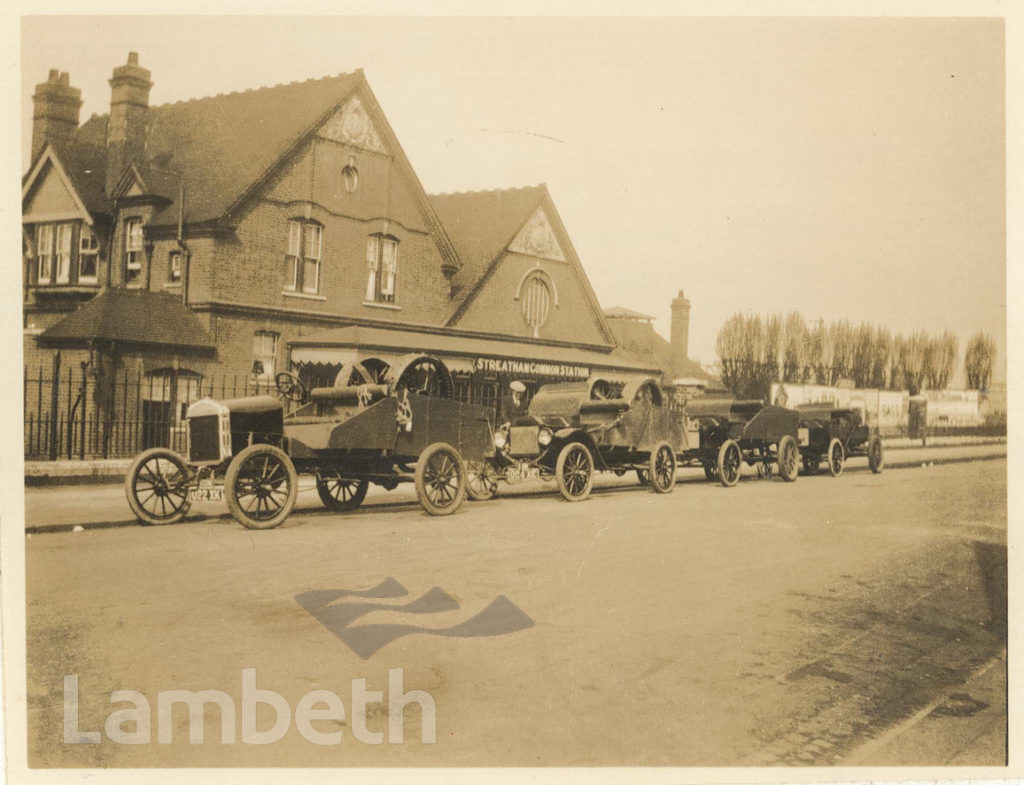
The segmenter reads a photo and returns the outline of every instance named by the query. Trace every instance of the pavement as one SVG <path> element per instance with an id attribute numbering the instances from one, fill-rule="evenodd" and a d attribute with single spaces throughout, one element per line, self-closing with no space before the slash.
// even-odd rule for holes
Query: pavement
<path id="1" fill-rule="evenodd" d="M 31 487 L 88 484 L 108 484 L 122 482 L 134 458 L 115 458 L 111 459 L 99 459 L 40 461 L 24 461 L 25 485 Z M 887 453 L 927 447 L 975 446 L 1006 445 L 1006 437 L 968 436 L 932 437 L 925 439 L 895 438 L 885 439 Z"/>
<path id="2" fill-rule="evenodd" d="M 451 517 L 430 517 L 401 489 L 347 515 L 324 512 L 311 494 L 279 529 L 251 532 L 214 511 L 186 525 L 87 529 L 25 538 L 29 762 L 38 767 L 299 766 L 691 766 L 1002 765 L 1006 754 L 1006 460 L 963 453 L 952 462 L 922 460 L 875 475 L 853 464 L 842 477 L 802 477 L 795 483 L 749 476 L 729 490 L 681 471 L 682 487 L 665 496 L 612 476 L 586 501 L 571 505 L 547 490 L 465 505 Z M 340 731 L 338 744 L 314 745 L 294 723 L 272 744 L 240 740 L 237 708 L 245 705 L 244 669 L 254 669 L 257 688 L 281 695 L 293 708 L 314 689 L 338 694 L 348 714 L 316 722 L 321 732 Z M 424 742 L 426 715 L 415 703 L 405 711 L 404 743 L 366 741 L 365 730 L 388 735 L 392 669 L 403 669 L 403 691 L 423 690 L 435 706 L 436 740 Z M 179 705 L 165 718 L 157 712 L 158 695 L 167 690 L 217 690 L 237 721 L 229 728 L 215 706 L 200 713 L 201 741 L 190 744 L 191 712 Z M 151 736 L 134 745 L 116 742 L 108 729 L 136 730 L 129 720 L 117 726 L 111 691 L 134 690 L 152 709 Z M 98 744 L 65 744 L 63 678 L 78 675 L 78 728 L 100 736 Z M 93 489 L 30 490 L 28 495 L 64 494 L 72 518 Z M 364 728 L 356 683 L 373 692 Z M 825 770 L 792 778 L 832 779 Z M 272 714 L 261 716 L 259 728 L 275 726 Z"/>
<path id="3" fill-rule="evenodd" d="M 34 486 L 26 488 L 25 525 L 29 534 L 74 530 L 77 526 L 85 529 L 139 526 L 126 503 L 122 479 L 115 482 L 82 485 Z M 1006 443 L 991 443 L 921 448 L 890 449 L 886 453 L 885 470 L 1002 458 L 1006 457 Z M 409 483 L 389 492 L 377 486 L 371 486 L 364 506 L 410 507 L 416 505 L 415 492 Z M 225 503 L 194 503 L 189 516 L 181 523 L 197 522 L 209 518 L 229 518 Z M 513 497 L 551 492 L 552 486 L 548 483 L 533 481 L 510 486 L 503 483 L 498 490 L 501 497 Z M 304 476 L 301 480 L 297 509 L 322 510 L 312 479 Z M 632 472 L 621 478 L 605 473 L 595 476 L 595 488 L 629 487 L 637 484 Z M 701 469 L 681 469 L 678 476 L 681 484 L 706 481 Z M 869 472 L 865 459 L 855 459 L 847 464 L 843 475 Z M 98 472 L 109 471 L 112 462 L 98 462 Z M 744 466 L 744 476 L 752 479 L 753 469 Z"/>

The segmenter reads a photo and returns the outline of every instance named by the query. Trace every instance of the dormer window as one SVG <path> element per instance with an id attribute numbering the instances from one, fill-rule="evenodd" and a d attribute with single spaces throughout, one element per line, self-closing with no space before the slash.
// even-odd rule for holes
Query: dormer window
<path id="1" fill-rule="evenodd" d="M 125 283 L 136 283 L 140 280 L 142 267 L 143 241 L 143 231 L 141 219 L 129 219 L 125 225 Z"/>

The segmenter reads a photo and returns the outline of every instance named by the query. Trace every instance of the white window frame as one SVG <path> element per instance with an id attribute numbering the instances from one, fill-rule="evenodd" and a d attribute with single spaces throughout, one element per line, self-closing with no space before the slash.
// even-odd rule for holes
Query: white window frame
<path id="1" fill-rule="evenodd" d="M 142 221 L 138 218 L 132 218 L 125 221 L 125 283 L 137 283 L 141 277 L 142 268 L 143 234 Z"/>
<path id="2" fill-rule="evenodd" d="M 168 266 L 168 278 L 171 283 L 180 283 L 182 278 L 182 265 L 183 255 L 180 250 L 174 250 L 169 253 Z"/>
<path id="3" fill-rule="evenodd" d="M 58 284 L 69 284 L 71 275 L 72 244 L 73 228 L 72 223 L 60 223 L 55 226 L 54 237 L 54 281 Z"/>
<path id="4" fill-rule="evenodd" d="M 290 219 L 288 223 L 288 231 L 286 259 L 286 274 L 284 291 L 317 295 L 320 290 L 321 260 L 322 256 L 323 226 L 316 221 L 299 219 Z"/>
<path id="5" fill-rule="evenodd" d="M 40 224 L 37 228 L 37 283 L 44 284 L 51 284 L 53 271 L 54 229 L 54 224 Z"/>
<path id="6" fill-rule="evenodd" d="M 273 331 L 259 330 L 253 334 L 253 359 L 262 361 L 263 373 L 256 376 L 257 380 L 265 380 L 272 381 L 276 374 L 276 362 L 279 334 Z M 269 338 L 269 348 L 266 343 Z"/>
<path id="7" fill-rule="evenodd" d="M 367 237 L 367 263 L 368 273 L 365 300 L 371 303 L 382 303 L 392 305 L 396 302 L 396 292 L 399 240 L 391 236 L 375 234 Z"/>
<path id="8" fill-rule="evenodd" d="M 320 268 L 322 245 L 322 227 L 316 223 L 305 223 L 303 230 L 304 245 L 303 252 L 302 292 L 316 295 L 319 291 Z M 309 281 L 310 277 L 314 278 L 311 286 Z M 312 276 L 308 275 L 312 271 Z"/>
<path id="9" fill-rule="evenodd" d="M 301 262 L 302 222 L 294 219 L 288 222 L 288 244 L 286 256 L 286 272 L 285 291 L 298 291 L 299 269 Z"/>
<path id="10" fill-rule="evenodd" d="M 98 268 L 99 242 L 96 233 L 87 225 L 83 225 L 80 230 L 79 241 L 78 283 L 94 283 L 98 281 Z M 83 265 L 87 259 L 92 259 L 94 271 L 90 276 L 83 273 Z"/>

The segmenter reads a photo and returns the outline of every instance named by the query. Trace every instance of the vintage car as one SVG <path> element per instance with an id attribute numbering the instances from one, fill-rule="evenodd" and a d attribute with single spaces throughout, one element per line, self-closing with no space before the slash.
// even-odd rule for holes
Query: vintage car
<path id="1" fill-rule="evenodd" d="M 800 430 L 800 450 L 802 457 L 804 474 L 817 475 L 824 460 L 832 477 L 843 473 L 846 460 L 850 457 L 866 455 L 872 472 L 880 473 L 884 466 L 884 450 L 881 437 L 875 429 L 867 426 L 862 410 L 857 408 L 842 408 L 819 404 L 808 404 L 797 407 Z"/>
<path id="2" fill-rule="evenodd" d="M 695 448 L 679 455 L 680 463 L 686 465 L 702 465 L 707 479 L 720 481 L 726 487 L 734 486 L 739 481 L 743 462 L 756 468 L 760 476 L 770 476 L 776 465 L 783 480 L 793 482 L 799 473 L 798 416 L 795 411 L 778 406 L 767 405 L 761 400 L 739 400 L 730 398 L 698 397 L 687 402 L 686 411 L 688 425 Z"/>
<path id="3" fill-rule="evenodd" d="M 371 481 L 389 490 L 404 482 L 414 482 L 420 504 L 431 515 L 454 513 L 466 496 L 465 454 L 478 461 L 493 455 L 490 409 L 453 400 L 453 383 L 447 368 L 437 358 L 412 354 L 390 367 L 387 363 L 348 364 L 340 370 L 334 386 L 309 390 L 291 373 L 279 373 L 276 378 L 279 398 L 303 405 L 285 417 L 282 400 L 264 396 L 221 401 L 205 398 L 192 405 L 187 412 L 188 449 L 185 457 L 160 447 L 139 454 L 128 473 L 125 484 L 129 504 L 140 521 L 151 524 L 175 522 L 185 516 L 192 502 L 225 500 L 233 516 L 247 528 L 271 528 L 285 521 L 296 503 L 299 474 L 312 475 L 322 503 L 330 510 L 349 511 L 361 505 Z"/>
<path id="4" fill-rule="evenodd" d="M 548 384 L 540 388 L 531 400 L 526 414 L 500 426 L 494 433 L 495 455 L 487 461 L 468 463 L 468 492 L 473 499 L 487 499 L 496 492 L 498 479 L 513 482 L 533 478 L 554 479 L 563 497 L 571 502 L 586 499 L 592 489 L 594 471 L 612 471 L 620 475 L 632 469 L 658 493 L 667 493 L 673 489 L 676 477 L 676 453 L 685 447 L 684 418 L 663 405 L 663 393 L 654 379 L 645 379 L 626 385 L 619 391 L 605 380 L 596 379 L 588 382 Z"/>

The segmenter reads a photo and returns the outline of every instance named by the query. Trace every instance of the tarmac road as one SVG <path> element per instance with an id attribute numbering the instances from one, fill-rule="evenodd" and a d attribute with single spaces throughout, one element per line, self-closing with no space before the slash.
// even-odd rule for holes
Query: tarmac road
<path id="1" fill-rule="evenodd" d="M 168 527 L 129 527 L 34 535 L 26 540 L 30 766 L 231 766 L 830 765 L 842 762 L 999 765 L 1003 762 L 1006 620 L 1006 460 L 993 460 L 796 481 L 746 479 L 733 489 L 694 480 L 664 497 L 626 482 L 576 505 L 546 493 L 465 505 L 455 516 L 432 519 L 413 505 L 373 506 L 345 517 L 302 508 L 278 529 L 254 533 L 222 517 Z M 313 745 L 292 725 L 280 741 L 262 745 L 242 744 L 240 722 L 230 744 L 222 744 L 219 711 L 207 707 L 202 744 L 188 744 L 188 711 L 180 704 L 171 716 L 172 744 L 158 744 L 158 691 L 220 689 L 242 706 L 242 668 L 255 668 L 257 688 L 279 692 L 293 709 L 310 689 L 332 690 L 344 702 L 346 720 L 318 720 L 317 729 L 343 731 L 339 745 Z M 405 711 L 405 743 L 370 744 L 357 739 L 353 679 L 388 694 L 388 671 L 402 668 L 404 689 L 428 692 L 436 706 L 436 744 L 423 744 L 421 714 L 414 706 Z M 63 678 L 79 676 L 79 729 L 102 732 L 114 690 L 139 690 L 152 704 L 151 743 L 62 744 Z M 368 730 L 388 731 L 388 706 L 370 703 Z M 391 597 L 338 596 L 338 590 L 367 590 Z M 272 726 L 271 712 L 258 714 L 258 729 Z M 901 729 L 912 726 L 928 733 L 926 742 Z"/>

